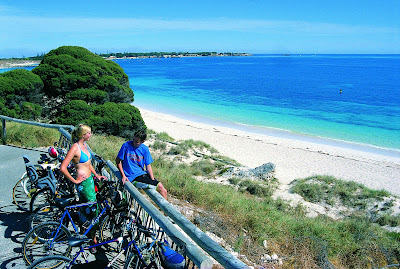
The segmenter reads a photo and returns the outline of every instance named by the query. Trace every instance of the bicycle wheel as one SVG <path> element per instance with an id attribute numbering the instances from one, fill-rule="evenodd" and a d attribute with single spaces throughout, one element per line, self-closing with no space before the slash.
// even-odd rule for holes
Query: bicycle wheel
<path id="1" fill-rule="evenodd" d="M 147 268 L 147 266 L 145 262 L 141 259 L 137 251 L 133 251 L 128 257 L 124 265 L 124 269 L 140 269 Z"/>
<path id="2" fill-rule="evenodd" d="M 63 210 L 62 212 L 58 207 L 50 205 L 46 205 L 36 210 L 29 218 L 29 223 L 28 221 L 29 226 L 29 230 L 43 223 L 52 221 L 59 222 L 63 214 Z"/>
<path id="3" fill-rule="evenodd" d="M 108 215 L 106 216 L 100 225 L 99 232 L 100 230 L 100 238 L 101 242 L 105 242 L 109 240 L 117 238 L 124 235 L 124 220 L 123 215 L 121 212 L 117 212 L 116 214 L 112 216 Z M 105 245 L 107 249 L 118 252 L 121 250 L 118 242 L 112 242 L 110 243 Z"/>
<path id="4" fill-rule="evenodd" d="M 24 211 L 29 211 L 30 207 L 30 203 L 32 195 L 32 194 L 36 192 L 36 189 L 32 188 L 32 186 L 31 182 L 28 177 L 25 173 L 21 179 L 17 182 L 13 189 L 13 201 L 18 207 L 19 208 Z M 27 188 L 27 192 L 25 191 Z"/>
<path id="5" fill-rule="evenodd" d="M 63 225 L 60 226 L 60 223 L 56 222 L 48 222 L 37 226 L 28 232 L 23 241 L 22 246 L 22 251 L 24 259 L 28 265 L 41 258 L 51 255 L 57 255 L 68 256 L 71 252 L 71 247 L 68 243 L 68 239 L 71 235 L 70 231 Z"/>
<path id="6" fill-rule="evenodd" d="M 48 188 L 44 188 L 36 192 L 32 195 L 32 199 L 30 201 L 30 212 L 34 212 L 45 206 L 50 205 L 52 200 L 55 198 L 54 196 Z"/>
<path id="7" fill-rule="evenodd" d="M 71 264 L 72 259 L 64 256 L 58 255 L 52 255 L 40 259 L 31 264 L 28 268 L 31 269 L 56 269 L 67 268 L 67 266 Z"/>

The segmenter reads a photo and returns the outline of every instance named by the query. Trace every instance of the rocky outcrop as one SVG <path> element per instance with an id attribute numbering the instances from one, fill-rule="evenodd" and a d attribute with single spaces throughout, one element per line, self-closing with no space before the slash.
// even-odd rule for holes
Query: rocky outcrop
<path id="1" fill-rule="evenodd" d="M 275 166 L 274 164 L 269 162 L 255 168 L 254 169 L 246 167 L 230 167 L 225 170 L 222 174 L 223 177 L 232 178 L 234 177 L 242 179 L 250 179 L 262 181 L 268 181 L 272 180 L 275 176 Z"/>

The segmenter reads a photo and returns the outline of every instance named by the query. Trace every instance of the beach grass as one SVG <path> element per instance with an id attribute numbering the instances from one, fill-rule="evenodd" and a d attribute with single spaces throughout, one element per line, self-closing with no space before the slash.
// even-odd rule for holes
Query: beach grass
<path id="1" fill-rule="evenodd" d="M 273 199 L 271 194 L 275 191 L 275 184 L 260 185 L 245 179 L 232 178 L 229 185 L 201 182 L 197 177 L 213 177 L 217 171 L 224 170 L 224 162 L 213 161 L 206 156 L 191 163 L 184 163 L 171 160 L 170 155 L 186 155 L 191 148 L 211 149 L 207 145 L 194 141 L 183 142 L 184 152 L 176 150 L 172 153 L 168 148 L 164 140 L 175 141 L 165 133 L 155 135 L 156 139 L 151 146 L 168 152 L 155 156 L 153 165 L 155 176 L 162 181 L 171 196 L 189 203 L 199 209 L 200 213 L 191 220 L 205 231 L 211 232 L 223 238 L 237 252 L 244 255 L 256 265 L 266 261 L 261 258 L 266 253 L 276 253 L 284 262 L 279 268 L 320 268 L 331 263 L 337 268 L 373 268 L 378 265 L 382 267 L 400 261 L 400 237 L 398 233 L 388 231 L 377 225 L 391 223 L 398 226 L 398 220 L 389 214 L 380 216 L 379 220 L 371 221 L 371 217 L 361 214 L 352 214 L 343 219 L 335 220 L 323 215 L 312 218 L 306 216 L 306 208 L 300 204 L 292 205 L 281 199 Z M 339 201 L 344 205 L 361 208 L 367 208 L 366 199 L 386 197 L 390 193 L 383 191 L 373 191 L 353 182 L 349 182 L 327 176 L 316 176 L 311 178 L 299 179 L 293 190 L 308 201 L 333 205 Z M 7 137 L 9 143 L 29 147 L 51 146 L 59 137 L 59 131 L 14 123 L 7 123 Z M 125 139 L 112 136 L 94 135 L 88 143 L 93 150 L 104 158 L 114 162 L 116 155 Z M 175 147 L 181 144 L 177 142 L 173 143 Z"/>
<path id="2" fill-rule="evenodd" d="M 44 147 L 53 146 L 54 142 L 58 142 L 60 137 L 60 132 L 56 129 L 46 128 L 37 126 L 24 124 L 8 121 L 6 123 L 6 134 L 7 142 L 17 146 L 20 146 L 32 148 Z"/>

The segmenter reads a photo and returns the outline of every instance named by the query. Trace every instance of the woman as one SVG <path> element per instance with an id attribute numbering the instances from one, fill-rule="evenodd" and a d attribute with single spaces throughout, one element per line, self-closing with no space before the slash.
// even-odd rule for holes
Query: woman
<path id="1" fill-rule="evenodd" d="M 101 179 L 105 179 L 105 176 L 99 176 L 96 172 L 91 163 L 91 154 L 86 143 L 92 135 L 90 126 L 79 124 L 72 133 L 72 140 L 74 143 L 69 150 L 61 165 L 60 170 L 70 181 L 74 183 L 80 199 L 80 202 L 96 202 L 96 197 L 94 181 L 94 177 Z M 96 204 L 90 208 L 87 208 L 84 214 L 86 217 L 93 218 L 98 214 L 98 208 Z M 75 179 L 69 172 L 67 168 L 68 164 L 72 161 L 74 163 L 77 175 Z M 94 227 L 90 230 L 93 231 L 93 235 L 95 230 Z M 95 242 L 97 240 L 93 237 Z"/>

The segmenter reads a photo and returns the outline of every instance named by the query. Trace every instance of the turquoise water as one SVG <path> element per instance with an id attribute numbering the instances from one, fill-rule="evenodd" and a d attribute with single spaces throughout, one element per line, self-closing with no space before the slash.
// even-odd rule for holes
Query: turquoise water
<path id="1" fill-rule="evenodd" d="M 246 131 L 351 147 L 400 157 L 400 55 L 294 55 L 290 56 L 270 55 L 258 55 L 249 57 L 200 57 L 172 59 L 144 59 L 116 60 L 129 77 L 130 83 L 135 95 L 134 105 L 147 109 L 175 115 L 197 121 L 236 128 Z"/>
<path id="2" fill-rule="evenodd" d="M 258 55 L 251 57 L 214 57 L 171 59 L 146 59 L 116 60 L 128 75 L 135 94 L 135 105 L 151 110 L 178 115 L 208 123 L 227 125 L 250 131 L 312 140 L 325 138 L 324 142 L 347 141 L 349 145 L 363 145 L 372 148 L 382 148 L 394 150 L 399 157 L 400 140 L 400 55 L 349 55 L 297 56 Z"/>

